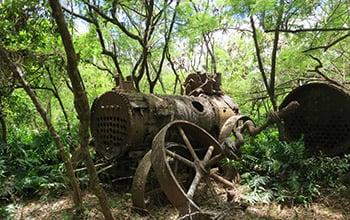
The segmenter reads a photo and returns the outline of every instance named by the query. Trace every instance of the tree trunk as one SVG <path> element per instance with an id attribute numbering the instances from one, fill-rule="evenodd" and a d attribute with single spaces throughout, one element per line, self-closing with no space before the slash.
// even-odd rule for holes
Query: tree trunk
<path id="1" fill-rule="evenodd" d="M 66 151 L 59 135 L 53 126 L 51 120 L 43 106 L 36 95 L 27 82 L 24 78 L 22 70 L 16 65 L 9 60 L 6 52 L 0 49 L 0 56 L 7 64 L 10 69 L 13 73 L 19 80 L 23 87 L 23 88 L 30 98 L 44 121 L 58 149 L 64 163 L 67 173 L 68 178 L 73 191 L 72 195 L 76 210 L 80 214 L 82 210 L 82 202 L 81 191 L 78 180 L 75 175 L 72 164 L 70 160 L 70 156 Z"/>
<path id="2" fill-rule="evenodd" d="M 0 96 L 0 117 L 1 133 L 1 139 L 6 145 L 7 141 L 7 128 L 6 124 L 5 117 L 3 110 L 2 99 L 1 99 L 2 97 Z"/>
<path id="3" fill-rule="evenodd" d="M 108 200 L 105 192 L 101 186 L 96 171 L 93 161 L 90 156 L 88 148 L 89 138 L 90 112 L 88 98 L 86 94 L 84 86 L 78 68 L 78 58 L 74 48 L 72 40 L 65 21 L 63 12 L 59 0 L 49 0 L 49 3 L 52 9 L 52 14 L 57 24 L 58 30 L 61 36 L 67 58 L 67 72 L 71 82 L 73 90 L 75 108 L 77 112 L 80 123 L 79 126 L 79 131 L 80 145 L 91 183 L 95 194 L 99 200 L 101 206 L 101 210 L 106 220 L 114 219 L 108 204 Z"/>
<path id="4" fill-rule="evenodd" d="M 6 145 L 7 141 L 7 129 L 6 122 L 4 118 L 4 116 L 2 112 L 0 112 L 0 116 L 1 132 L 2 130 L 1 135 L 2 142 L 3 141 Z M 0 110 L 2 111 L 1 108 Z"/>

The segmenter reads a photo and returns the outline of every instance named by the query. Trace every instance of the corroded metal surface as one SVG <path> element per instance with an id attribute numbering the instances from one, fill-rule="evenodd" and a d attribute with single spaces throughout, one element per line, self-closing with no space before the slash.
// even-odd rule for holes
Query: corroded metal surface
<path id="1" fill-rule="evenodd" d="M 217 138 L 221 128 L 227 119 L 234 115 L 239 114 L 239 110 L 238 105 L 234 103 L 232 99 L 221 92 L 210 95 L 202 92 L 191 96 L 186 95 L 182 96 L 176 95 L 158 95 L 138 93 L 131 90 L 117 89 L 102 95 L 94 101 L 91 111 L 91 129 L 92 135 L 95 141 L 95 147 L 97 151 L 106 157 L 111 158 L 119 158 L 131 151 L 138 150 L 142 150 L 146 153 L 154 137 L 163 126 L 174 120 L 186 120 L 194 123 L 203 128 Z"/>
<path id="2" fill-rule="evenodd" d="M 221 74 L 217 73 L 217 74 L 210 75 L 205 73 L 192 73 L 194 74 L 189 74 L 186 79 L 183 86 L 185 90 L 181 92 L 185 94 L 186 95 L 199 96 L 200 94 L 213 95 L 221 95 L 224 93 L 223 92 L 220 87 L 221 87 Z"/>
<path id="3" fill-rule="evenodd" d="M 254 136 L 258 134 L 274 123 L 282 123 L 287 116 L 293 113 L 298 109 L 300 105 L 297 101 L 290 101 L 289 104 L 277 112 L 270 112 L 268 115 L 267 121 L 261 125 L 257 126 L 252 119 L 247 116 L 241 115 L 235 115 L 226 120 L 221 129 L 220 134 L 218 138 L 219 143 L 222 143 L 223 152 L 225 156 L 230 159 L 238 159 L 237 154 L 239 154 L 240 147 L 244 144 L 243 133 L 247 133 L 251 136 Z M 233 141 L 229 139 L 230 134 L 234 134 L 235 140 Z"/>
<path id="4" fill-rule="evenodd" d="M 131 189 L 133 206 L 137 208 L 141 208 L 142 210 L 146 210 L 151 207 L 156 206 L 164 205 L 170 203 L 167 199 L 165 194 L 163 193 L 153 170 L 151 167 L 151 156 L 152 150 L 149 150 L 139 162 L 138 166 L 134 174 Z M 175 145 L 169 146 L 174 147 Z"/>
<path id="5" fill-rule="evenodd" d="M 313 153 L 317 153 L 320 151 L 328 155 L 337 155 L 343 153 L 350 152 L 350 99 L 349 92 L 333 85 L 322 83 L 310 83 L 297 88 L 287 95 L 279 108 L 282 108 L 292 101 L 298 101 L 301 107 L 293 113 L 287 116 L 284 121 L 285 134 L 288 140 L 293 141 L 297 140 L 303 137 L 306 148 Z"/>
<path id="6" fill-rule="evenodd" d="M 230 136 L 232 132 L 236 131 L 239 126 L 243 123 L 249 120 L 253 121 L 248 116 L 240 115 L 235 115 L 226 120 L 220 132 L 218 139 L 219 142 L 223 142 L 225 138 L 226 138 Z M 256 125 L 253 122 L 254 126 Z"/>

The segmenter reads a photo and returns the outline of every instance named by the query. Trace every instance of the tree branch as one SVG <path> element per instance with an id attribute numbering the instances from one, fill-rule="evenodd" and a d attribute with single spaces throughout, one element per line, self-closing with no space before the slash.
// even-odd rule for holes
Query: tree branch
<path id="1" fill-rule="evenodd" d="M 10 60 L 8 57 L 8 52 L 0 48 L 0 58 L 5 62 L 6 62 L 8 67 L 17 79 L 19 80 L 25 91 L 32 101 L 37 111 L 42 118 L 46 126 L 58 149 L 64 163 L 65 167 L 67 171 L 67 176 L 69 177 L 69 181 L 73 191 L 73 200 L 75 205 L 78 210 L 82 211 L 82 203 L 81 190 L 79 184 L 79 182 L 74 173 L 72 163 L 71 163 L 69 154 L 67 153 L 63 144 L 61 138 L 54 127 L 50 118 L 47 112 L 31 87 L 24 77 L 24 74 L 21 68 Z"/>
<path id="2" fill-rule="evenodd" d="M 160 77 L 161 71 L 164 63 L 165 57 L 166 59 L 166 54 L 169 48 L 169 43 L 172 32 L 177 14 L 176 9 L 178 6 L 180 2 L 180 0 L 177 0 L 175 8 L 170 25 L 168 32 L 166 33 L 164 38 L 165 44 L 163 48 L 162 54 L 158 69 L 156 72 L 156 76 L 151 85 L 149 86 L 153 88 L 150 88 L 150 89 L 153 93 L 153 89 L 158 79 L 160 79 Z"/>
<path id="3" fill-rule="evenodd" d="M 53 88 L 52 91 L 52 92 L 57 100 L 61 108 L 63 114 L 66 121 L 67 127 L 67 131 L 70 136 L 71 136 L 71 127 L 68 116 L 67 112 L 64 107 L 62 99 L 60 98 L 58 90 L 55 84 L 50 70 L 48 66 L 45 66 L 45 68 L 49 76 L 49 78 Z"/>
<path id="4" fill-rule="evenodd" d="M 294 29 L 277 29 L 279 32 L 292 33 L 311 32 L 325 32 L 342 31 L 350 31 L 350 28 L 340 27 L 337 27 L 333 28 L 308 28 Z M 277 30 L 275 29 L 267 29 L 263 31 L 266 33 L 274 32 Z"/>
<path id="5" fill-rule="evenodd" d="M 128 30 L 127 29 L 117 18 L 115 15 L 115 12 L 112 12 L 112 17 L 110 17 L 102 12 L 99 7 L 95 6 L 84 0 L 83 2 L 96 12 L 96 13 L 107 21 L 118 26 L 121 31 L 131 38 L 140 42 L 141 44 L 142 42 L 142 41 L 141 37 L 135 34 L 134 34 Z"/>
<path id="6" fill-rule="evenodd" d="M 178 82 L 181 86 L 181 81 L 179 75 L 176 70 L 174 63 L 171 58 L 171 56 L 169 50 L 167 50 L 166 53 L 166 57 L 168 61 L 170 64 L 170 66 L 172 70 L 175 75 L 175 82 L 173 92 L 173 94 L 176 94 L 176 90 Z"/>
<path id="7" fill-rule="evenodd" d="M 129 13 L 128 14 L 126 10 L 122 5 L 121 7 L 123 11 L 126 15 L 128 18 L 130 22 L 133 26 L 137 32 L 140 37 L 141 35 L 141 30 L 140 32 L 139 28 L 135 22 L 132 18 Z"/>
<path id="8" fill-rule="evenodd" d="M 321 46 L 310 48 L 306 50 L 303 51 L 304 53 L 319 49 L 323 49 L 325 53 L 329 48 L 330 48 L 338 43 L 343 40 L 350 36 L 350 32 L 333 41 L 329 44 L 327 45 Z"/>
<path id="9" fill-rule="evenodd" d="M 280 35 L 279 29 L 281 25 L 282 21 L 284 6 L 283 0 L 281 0 L 281 9 L 277 11 L 279 12 L 276 24 L 277 29 L 275 30 L 274 35 L 273 45 L 271 59 L 271 70 L 270 75 L 269 92 L 270 98 L 275 112 L 277 110 L 277 106 L 275 94 L 275 84 L 276 72 L 277 54 L 279 38 L 279 33 Z"/>
<path id="10" fill-rule="evenodd" d="M 102 54 L 106 55 L 112 58 L 114 64 L 117 70 L 117 73 L 120 77 L 122 79 L 124 78 L 122 73 L 116 53 L 110 52 L 112 51 L 107 50 L 104 38 L 99 24 L 97 18 L 89 18 L 73 12 L 68 9 L 64 7 L 62 7 L 62 9 L 72 15 L 82 19 L 85 20 L 85 21 L 95 25 L 96 30 L 100 44 L 102 48 Z M 113 75 L 113 78 L 119 78 L 115 76 L 115 74 L 111 74 Z M 118 85 L 119 82 L 116 81 L 116 85 Z M 100 69 L 103 70 L 107 70 L 105 69 Z"/>
<path id="11" fill-rule="evenodd" d="M 322 62 L 317 58 L 311 55 L 308 56 L 310 57 L 318 63 L 318 65 L 314 67 L 316 68 L 313 70 L 307 70 L 307 72 L 313 72 L 318 74 L 327 81 L 340 87 L 344 88 L 345 87 L 341 85 L 341 84 L 336 81 L 332 79 L 331 79 L 322 73 L 320 70 L 323 66 Z"/>
<path id="12" fill-rule="evenodd" d="M 83 59 L 85 60 L 81 60 L 93 66 L 102 71 L 106 71 L 108 73 L 112 76 L 115 77 L 114 74 L 109 68 L 101 66 L 87 59 Z"/>
<path id="13" fill-rule="evenodd" d="M 259 69 L 262 75 L 264 84 L 267 90 L 269 90 L 269 85 L 268 83 L 266 74 L 264 68 L 261 56 L 260 48 L 258 42 L 256 30 L 254 20 L 252 16 L 250 18 L 253 35 L 253 37 L 256 53 L 258 64 Z"/>
<path id="14" fill-rule="evenodd" d="M 134 9 L 122 3 L 120 3 L 118 4 L 122 7 L 124 7 L 129 10 L 135 13 L 140 16 L 145 18 L 147 16 Z"/>
<path id="15" fill-rule="evenodd" d="M 62 6 L 62 9 L 66 12 L 72 15 L 85 21 L 89 23 L 95 24 L 94 23 L 95 21 L 94 20 L 82 15 L 76 13 Z"/>
<path id="16" fill-rule="evenodd" d="M 1 138 L 3 142 L 3 143 L 7 144 L 7 127 L 5 119 L 5 114 L 3 108 L 4 110 L 3 106 L 2 97 L 0 93 L 0 117 L 1 133 Z"/>
<path id="17" fill-rule="evenodd" d="M 96 172 L 96 170 L 88 148 L 90 133 L 89 135 L 90 119 L 90 114 L 89 103 L 87 95 L 80 74 L 78 67 L 78 59 L 73 43 L 71 36 L 69 32 L 65 21 L 63 12 L 59 0 L 49 0 L 49 3 L 52 9 L 52 15 L 57 25 L 59 33 L 61 37 L 66 54 L 67 60 L 67 72 L 73 87 L 74 103 L 75 108 L 77 112 L 79 120 L 79 139 L 80 143 L 81 151 L 83 155 L 84 161 L 88 171 L 90 182 L 92 186 L 94 193 L 98 199 L 101 207 L 101 210 L 106 220 L 110 220 L 114 219 L 109 206 L 107 196 L 105 192 L 101 186 L 99 182 L 99 178 Z"/>

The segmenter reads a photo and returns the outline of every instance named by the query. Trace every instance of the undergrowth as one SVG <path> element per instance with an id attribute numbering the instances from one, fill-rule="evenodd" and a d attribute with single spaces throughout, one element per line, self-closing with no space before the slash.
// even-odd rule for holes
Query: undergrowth
<path id="1" fill-rule="evenodd" d="M 225 163 L 239 171 L 241 179 L 241 183 L 250 189 L 244 194 L 243 199 L 250 203 L 268 203 L 272 201 L 287 204 L 293 204 L 295 203 L 307 205 L 320 195 L 321 189 L 339 189 L 343 187 L 342 177 L 350 171 L 350 155 L 332 157 L 328 157 L 324 155 L 312 156 L 306 151 L 302 140 L 294 143 L 286 143 L 278 140 L 278 132 L 269 130 L 247 141 L 241 149 L 242 155 L 240 160 L 233 161 L 226 160 Z"/>
<path id="2" fill-rule="evenodd" d="M 23 130 L 18 130 L 16 134 L 10 136 L 8 144 L 1 143 L 0 150 L 0 217 L 8 214 L 18 202 L 24 199 L 30 199 L 37 198 L 44 199 L 50 196 L 58 196 L 63 194 L 67 189 L 66 185 L 65 172 L 62 160 L 59 158 L 57 149 L 48 132 L 35 133 L 37 132 L 24 133 Z"/>
<path id="3" fill-rule="evenodd" d="M 49 135 L 46 132 L 41 134 L 27 136 L 28 140 L 12 141 L 6 146 L 4 143 L 0 151 L 0 173 L 1 191 L 0 196 L 2 199 L 7 198 L 12 199 L 19 196 L 24 197 L 32 197 L 38 194 L 42 194 L 45 192 L 51 192 L 56 193 L 61 190 L 65 189 L 63 169 L 63 164 L 57 155 L 57 150 Z"/>

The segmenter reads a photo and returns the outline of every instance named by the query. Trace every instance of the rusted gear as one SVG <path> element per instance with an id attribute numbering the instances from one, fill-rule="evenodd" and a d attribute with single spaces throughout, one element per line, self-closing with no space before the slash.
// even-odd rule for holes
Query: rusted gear
<path id="1" fill-rule="evenodd" d="M 194 199 L 194 195 L 201 179 L 209 179 L 221 182 L 233 188 L 233 184 L 221 177 L 211 171 L 211 169 L 221 158 L 222 160 L 221 148 L 218 142 L 207 132 L 193 123 L 181 120 L 177 120 L 170 123 L 163 127 L 153 140 L 151 160 L 152 162 L 152 166 L 163 191 L 172 204 L 181 211 L 190 207 L 191 210 L 199 210 L 199 207 Z M 180 144 L 186 146 L 186 150 L 190 156 L 184 156 L 176 151 L 169 150 L 165 147 L 167 142 L 177 141 Z M 176 164 L 170 164 L 172 160 L 184 165 L 194 172 L 194 175 L 185 176 L 186 180 L 182 179 L 181 175 L 186 174 L 183 170 L 177 173 L 176 168 Z"/>

